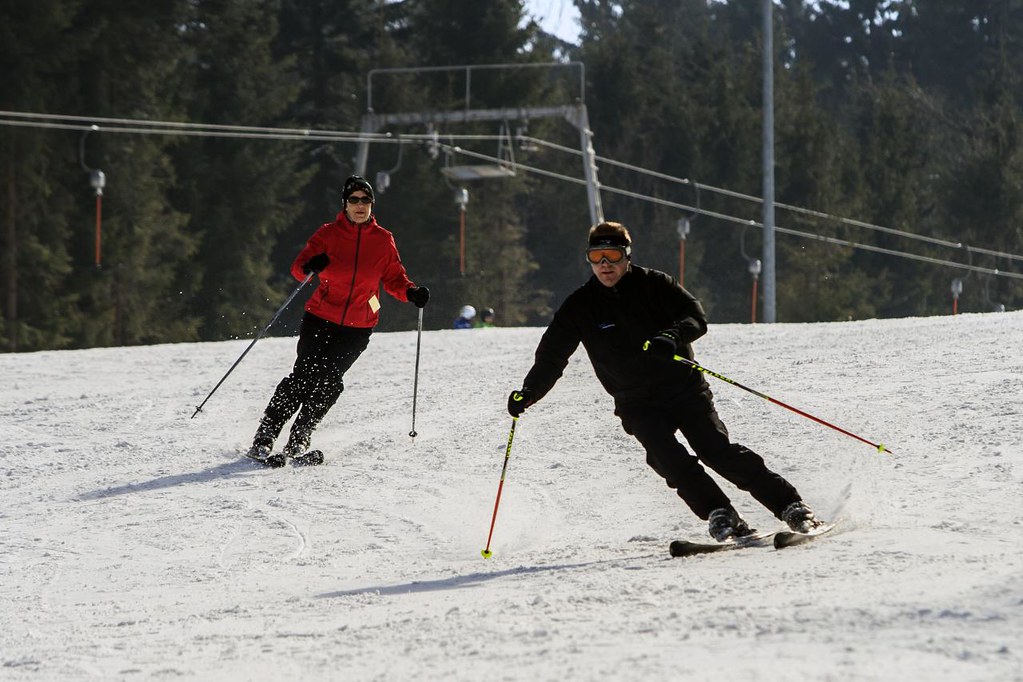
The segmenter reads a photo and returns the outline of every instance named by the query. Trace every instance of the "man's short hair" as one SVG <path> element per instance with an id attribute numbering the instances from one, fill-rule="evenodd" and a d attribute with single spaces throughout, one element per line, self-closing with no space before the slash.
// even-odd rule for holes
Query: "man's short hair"
<path id="1" fill-rule="evenodd" d="M 605 245 L 620 246 L 631 246 L 631 237 L 626 227 L 622 223 L 606 221 L 589 228 L 588 245 L 592 247 Z"/>

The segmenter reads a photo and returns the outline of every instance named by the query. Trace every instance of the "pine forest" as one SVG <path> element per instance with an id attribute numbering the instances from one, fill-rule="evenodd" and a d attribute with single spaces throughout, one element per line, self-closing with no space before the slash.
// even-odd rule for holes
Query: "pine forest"
<path id="1" fill-rule="evenodd" d="M 427 329 L 449 328 L 462 305 L 495 308 L 498 326 L 545 326 L 558 304 L 590 275 L 583 254 L 593 209 L 584 172 L 590 157 L 603 218 L 624 223 L 634 235 L 633 261 L 677 276 L 703 303 L 713 324 L 760 322 L 757 262 L 763 252 L 765 3 L 755 0 L 573 0 L 581 19 L 577 45 L 543 32 L 521 0 L 3 0 L 0 4 L 0 280 L 3 289 L 0 346 L 5 352 L 253 338 L 297 286 L 288 269 L 307 238 L 341 210 L 341 186 L 364 154 L 365 177 L 375 186 L 377 221 L 393 233 L 410 278 L 433 292 L 423 320 Z M 1023 305 L 1023 4 L 1017 0 L 774 0 L 770 21 L 777 322 L 835 321 L 1017 310 Z M 383 295 L 380 331 L 415 330 L 417 310 Z M 295 335 L 308 287 L 281 316 L 270 334 Z M 466 166 L 491 171 L 476 179 L 458 175 Z M 587 119 L 524 112 L 581 111 Z"/>

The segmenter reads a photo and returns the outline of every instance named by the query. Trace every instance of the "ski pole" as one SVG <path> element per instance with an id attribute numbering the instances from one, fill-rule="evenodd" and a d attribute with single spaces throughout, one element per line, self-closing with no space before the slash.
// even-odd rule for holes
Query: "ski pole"
<path id="1" fill-rule="evenodd" d="M 256 343 L 269 329 L 306 284 L 310 281 L 315 273 L 311 271 L 297 288 L 292 293 L 284 303 L 277 311 L 267 325 L 260 331 L 241 355 L 196 409 L 191 418 L 194 418 L 201 410 L 206 403 L 218 389 Z"/>
<path id="2" fill-rule="evenodd" d="M 513 417 L 511 427 L 508 438 L 504 462 L 502 470 L 493 513 L 490 529 L 488 536 L 486 548 L 481 551 L 482 556 L 489 559 L 492 555 L 490 547 L 498 509 L 512 447 L 516 424 L 519 417 Z"/>
<path id="3" fill-rule="evenodd" d="M 893 455 L 893 452 L 880 443 L 875 443 L 808 413 L 746 386 L 731 379 L 708 369 L 691 360 L 675 354 L 672 359 L 688 365 L 699 372 L 709 375 L 753 394 L 768 401 L 809 419 L 876 448 L 879 453 L 886 452 Z M 644 350 L 648 348 L 649 342 L 644 345 Z"/>
<path id="4" fill-rule="evenodd" d="M 418 435 L 415 428 L 418 382 L 422 328 L 424 309 L 419 307 L 417 331 L 416 358 L 414 376 L 413 404 L 412 409 L 412 423 L 411 430 L 409 434 L 413 439 Z"/>

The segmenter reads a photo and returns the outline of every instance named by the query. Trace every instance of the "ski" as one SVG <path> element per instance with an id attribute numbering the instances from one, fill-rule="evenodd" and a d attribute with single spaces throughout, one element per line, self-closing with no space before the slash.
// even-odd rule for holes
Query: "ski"
<path id="1" fill-rule="evenodd" d="M 827 523 L 807 533 L 802 533 L 794 531 L 783 531 L 776 533 L 773 540 L 773 544 L 776 549 L 781 549 L 806 543 L 816 539 L 832 531 L 836 527 L 837 522 L 833 523 Z"/>
<path id="2" fill-rule="evenodd" d="M 245 457 L 254 462 L 268 468 L 279 468 L 285 466 L 286 462 L 286 457 L 282 454 L 272 454 L 263 458 L 246 454 Z"/>
<path id="3" fill-rule="evenodd" d="M 246 458 L 263 466 L 269 468 L 280 468 L 285 467 L 289 458 L 284 453 L 277 453 L 262 457 L 245 455 Z M 321 450 L 311 450 L 301 455 L 295 456 L 290 458 L 294 466 L 313 466 L 323 464 L 325 458 Z"/>
<path id="4" fill-rule="evenodd" d="M 311 450 L 303 454 L 292 458 L 292 461 L 295 466 L 314 466 L 323 464 L 325 458 L 321 450 Z"/>
<path id="5" fill-rule="evenodd" d="M 773 539 L 776 534 L 775 530 L 769 532 L 756 533 L 739 539 L 734 539 L 723 542 L 700 542 L 684 540 L 675 540 L 670 543 L 669 552 L 672 557 L 683 557 L 695 555 L 755 547 L 770 547 Z"/>

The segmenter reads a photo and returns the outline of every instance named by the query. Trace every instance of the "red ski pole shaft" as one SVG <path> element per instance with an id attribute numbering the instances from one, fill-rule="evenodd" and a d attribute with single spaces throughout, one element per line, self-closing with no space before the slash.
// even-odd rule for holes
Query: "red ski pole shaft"
<path id="1" fill-rule="evenodd" d="M 503 465 L 491 523 L 486 546 L 481 552 L 483 558 L 489 558 L 492 554 L 490 547 L 502 491 L 512 447 L 516 424 L 519 417 L 513 417 L 513 419 L 507 442 L 505 457 Z"/>
<path id="2" fill-rule="evenodd" d="M 694 369 L 737 387 L 802 416 L 876 448 L 880 452 L 894 453 L 882 444 L 876 443 L 806 412 L 744 385 L 729 378 L 703 367 L 697 363 L 681 356 L 675 355 L 674 359 L 690 366 Z"/>

